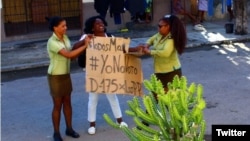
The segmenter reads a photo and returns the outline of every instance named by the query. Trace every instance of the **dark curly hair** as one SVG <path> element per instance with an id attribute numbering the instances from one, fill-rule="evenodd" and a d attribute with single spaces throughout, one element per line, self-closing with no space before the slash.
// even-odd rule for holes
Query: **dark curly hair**
<path id="1" fill-rule="evenodd" d="M 100 16 L 94 16 L 89 18 L 88 18 L 85 23 L 84 33 L 85 32 L 87 34 L 93 34 L 93 31 L 92 31 L 94 24 L 97 18 L 98 19 L 102 20 L 103 24 L 104 22 L 105 27 L 107 26 L 107 22 L 104 20 L 106 19 L 104 19 Z M 105 29 L 104 31 L 106 32 L 106 28 Z"/>
<path id="2" fill-rule="evenodd" d="M 169 24 L 170 26 L 170 30 L 172 37 L 174 41 L 174 45 L 179 54 L 182 54 L 183 53 L 186 46 L 187 40 L 187 35 L 186 30 L 182 22 L 177 16 L 173 15 L 167 15 L 160 19 L 161 22 L 161 20 Z"/>
<path id="3" fill-rule="evenodd" d="M 64 21 L 66 20 L 62 17 L 58 16 L 54 16 L 52 17 L 45 17 L 45 18 L 49 23 L 49 27 L 50 31 L 54 31 L 54 28 L 53 27 L 57 26 L 63 21 Z"/>

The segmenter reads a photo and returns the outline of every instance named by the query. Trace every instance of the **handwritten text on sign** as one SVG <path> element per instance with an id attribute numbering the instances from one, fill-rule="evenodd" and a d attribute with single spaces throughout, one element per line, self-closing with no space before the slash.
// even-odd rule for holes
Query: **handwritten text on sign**
<path id="1" fill-rule="evenodd" d="M 122 51 L 126 50 L 127 51 L 129 47 L 130 39 L 109 37 L 95 37 L 91 42 L 87 50 L 86 74 L 86 91 L 91 92 L 97 93 L 116 94 L 123 94 L 142 95 L 142 86 L 143 76 L 141 68 L 141 59 L 137 57 L 131 55 L 127 55 Z"/>

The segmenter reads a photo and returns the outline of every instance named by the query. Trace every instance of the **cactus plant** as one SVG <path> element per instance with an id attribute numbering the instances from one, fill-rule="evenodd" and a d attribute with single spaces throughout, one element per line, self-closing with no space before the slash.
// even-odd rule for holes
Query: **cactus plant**
<path id="1" fill-rule="evenodd" d="M 127 101 L 129 108 L 126 112 L 126 114 L 132 117 L 136 125 L 137 126 L 131 129 L 127 127 L 120 127 L 117 123 L 113 122 L 107 114 L 104 114 L 103 116 L 106 122 L 113 127 L 122 130 L 127 136 L 131 141 L 203 141 L 205 132 L 206 124 L 203 115 L 203 111 L 206 106 L 206 102 L 203 98 L 203 86 L 200 84 L 191 83 L 189 86 L 185 76 L 179 77 L 175 76 L 172 82 L 168 84 L 168 90 L 169 91 L 165 92 L 163 86 L 159 80 L 158 81 L 156 77 L 153 73 L 149 80 L 144 80 L 144 87 L 150 92 L 142 97 L 142 102 L 140 102 L 139 97 L 135 97 L 131 100 Z M 157 94 L 158 98 L 158 101 L 155 100 L 153 93 Z M 149 126 L 142 123 L 145 122 L 149 124 Z"/>

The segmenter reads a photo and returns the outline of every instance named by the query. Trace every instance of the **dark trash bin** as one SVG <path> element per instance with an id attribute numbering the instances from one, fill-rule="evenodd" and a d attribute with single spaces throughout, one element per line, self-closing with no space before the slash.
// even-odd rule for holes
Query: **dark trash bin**
<path id="1" fill-rule="evenodd" d="M 232 23 L 226 23 L 225 26 L 226 33 L 233 33 L 234 28 L 234 24 Z"/>

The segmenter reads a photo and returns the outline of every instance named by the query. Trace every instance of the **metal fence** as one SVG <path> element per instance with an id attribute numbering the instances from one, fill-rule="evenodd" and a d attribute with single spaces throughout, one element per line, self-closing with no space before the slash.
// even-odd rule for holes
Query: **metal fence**
<path id="1" fill-rule="evenodd" d="M 49 31 L 48 28 L 48 24 L 46 20 L 45 19 L 46 16 L 50 17 L 51 16 L 55 16 L 55 15 L 64 17 L 67 21 L 68 30 L 69 29 L 81 29 L 81 0 L 3 0 L 3 17 L 4 29 L 7 37 L 8 36 L 21 35 L 33 33 L 45 32 Z"/>

